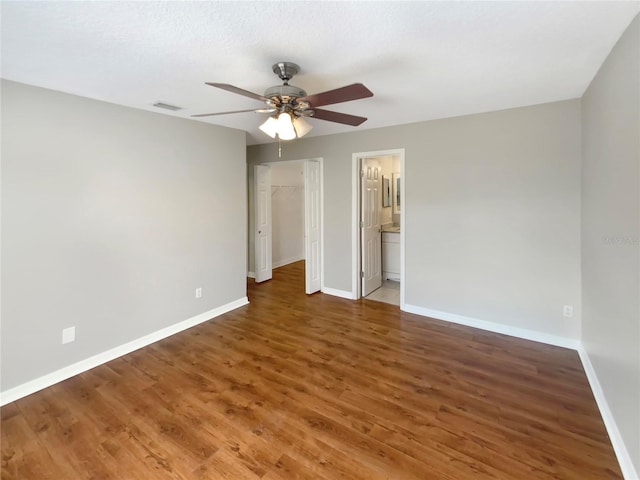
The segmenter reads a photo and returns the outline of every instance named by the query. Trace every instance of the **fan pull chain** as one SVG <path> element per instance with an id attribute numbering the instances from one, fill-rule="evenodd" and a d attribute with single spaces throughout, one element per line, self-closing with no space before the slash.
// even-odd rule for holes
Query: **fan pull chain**
<path id="1" fill-rule="evenodd" d="M 281 141 L 279 137 L 279 141 L 278 144 L 279 142 L 278 148 L 279 158 L 283 157 L 282 156 L 282 154 Z"/>

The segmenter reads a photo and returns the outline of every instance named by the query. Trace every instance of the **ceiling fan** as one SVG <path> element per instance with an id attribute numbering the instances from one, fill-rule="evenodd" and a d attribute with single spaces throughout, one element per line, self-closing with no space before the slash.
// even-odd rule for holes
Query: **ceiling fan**
<path id="1" fill-rule="evenodd" d="M 370 97 L 374 94 L 362 84 L 358 83 L 312 95 L 307 95 L 306 91 L 288 83 L 300 69 L 297 64 L 289 62 L 279 62 L 272 66 L 273 72 L 283 81 L 283 85 L 279 85 L 267 88 L 263 96 L 228 84 L 207 82 L 205 84 L 264 102 L 266 107 L 244 110 L 192 115 L 192 117 L 202 117 L 246 112 L 265 113 L 273 114 L 259 128 L 273 139 L 277 135 L 280 140 L 290 140 L 301 137 L 310 131 L 312 127 L 304 118 L 311 117 L 322 120 L 354 126 L 362 124 L 368 118 L 318 108 L 318 107 Z"/>

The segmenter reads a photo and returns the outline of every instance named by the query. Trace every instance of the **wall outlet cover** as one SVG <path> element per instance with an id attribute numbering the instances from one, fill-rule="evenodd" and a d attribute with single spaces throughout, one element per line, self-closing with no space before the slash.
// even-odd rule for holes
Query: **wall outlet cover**
<path id="1" fill-rule="evenodd" d="M 70 343 L 75 341 L 75 327 L 70 327 L 62 330 L 62 344 Z"/>

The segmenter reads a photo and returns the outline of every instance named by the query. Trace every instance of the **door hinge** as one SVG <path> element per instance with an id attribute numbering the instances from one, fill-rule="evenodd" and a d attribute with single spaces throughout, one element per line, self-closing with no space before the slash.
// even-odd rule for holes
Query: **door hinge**
<path id="1" fill-rule="evenodd" d="M 364 273 L 362 270 L 361 274 L 361 278 L 364 278 Z"/>
<path id="2" fill-rule="evenodd" d="M 360 228 L 364 228 L 364 221 L 361 221 L 360 224 Z"/>
<path id="3" fill-rule="evenodd" d="M 360 176 L 363 177 L 364 177 L 364 170 L 361 170 L 360 172 Z"/>

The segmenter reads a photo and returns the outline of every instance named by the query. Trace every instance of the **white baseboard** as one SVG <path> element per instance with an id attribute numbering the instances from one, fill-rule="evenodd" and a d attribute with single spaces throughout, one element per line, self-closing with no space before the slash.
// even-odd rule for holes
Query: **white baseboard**
<path id="1" fill-rule="evenodd" d="M 529 340 L 576 350 L 579 355 L 596 401 L 625 479 L 630 480 L 640 480 L 639 472 L 636 472 L 632 461 L 608 404 L 601 386 L 585 349 L 579 340 L 547 334 L 542 332 L 510 326 L 445 312 L 425 308 L 406 304 L 402 309 L 407 312 L 459 324 Z"/>
<path id="2" fill-rule="evenodd" d="M 577 350 L 580 344 L 579 340 L 549 334 L 542 332 L 502 324 L 473 318 L 412 305 L 405 304 L 402 309 L 407 312 L 440 320 L 448 321 L 454 323 L 468 326 L 515 337 L 576 350 Z"/>
<path id="3" fill-rule="evenodd" d="M 245 305 L 249 303 L 247 296 L 234 301 L 157 331 L 88 358 L 0 393 L 0 406 L 14 401 L 43 389 L 98 366 L 187 329 Z"/>
<path id="4" fill-rule="evenodd" d="M 351 291 L 347 291 L 326 287 L 322 287 L 321 292 L 326 294 L 335 296 L 347 299 L 352 299 L 350 300 L 356 299 Z"/>
<path id="5" fill-rule="evenodd" d="M 401 279 L 400 275 L 398 274 L 386 272 L 383 272 L 383 280 L 387 280 L 398 281 L 398 283 Z"/>
<path id="6" fill-rule="evenodd" d="M 250 271 L 247 273 L 247 277 L 250 278 L 255 278 L 255 272 L 251 271 Z"/>
<path id="7" fill-rule="evenodd" d="M 510 326 L 406 304 L 402 308 L 406 312 L 516 337 L 577 350 L 615 452 L 625 480 L 638 480 L 640 476 L 635 470 L 633 463 L 616 423 L 587 352 L 579 341 L 522 328 Z M 170 336 L 248 304 L 248 298 L 244 297 L 139 338 L 43 376 L 0 393 L 0 407 L 43 389 Z M 354 299 L 353 292 L 324 287 L 320 290 L 326 294 L 348 299 Z M 248 272 L 250 277 L 253 272 Z"/>
<path id="8" fill-rule="evenodd" d="M 615 452 L 622 471 L 623 475 L 626 480 L 638 480 L 640 477 L 640 472 L 636 472 L 633 463 L 609 406 L 592 364 L 584 346 L 580 345 L 577 349 L 593 393 Z"/>
<path id="9" fill-rule="evenodd" d="M 299 255 L 286 259 L 272 262 L 272 267 L 273 269 L 281 267 L 298 261 L 304 260 L 304 255 Z"/>

